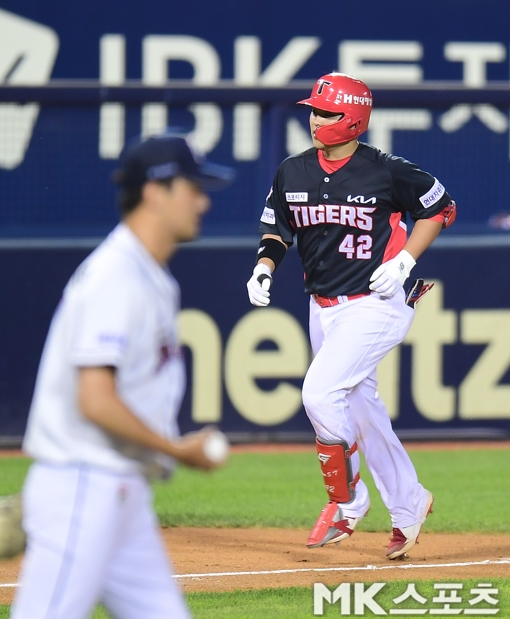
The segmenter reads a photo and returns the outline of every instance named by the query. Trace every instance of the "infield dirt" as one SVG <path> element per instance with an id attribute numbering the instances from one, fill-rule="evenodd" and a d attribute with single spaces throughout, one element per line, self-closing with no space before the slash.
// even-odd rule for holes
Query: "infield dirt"
<path id="1" fill-rule="evenodd" d="M 510 577 L 510 564 L 450 565 L 457 564 L 510 559 L 510 535 L 448 534 L 422 533 L 419 544 L 412 549 L 406 561 L 390 562 L 384 557 L 389 534 L 359 532 L 341 544 L 310 550 L 305 545 L 307 534 L 305 530 L 252 529 L 167 528 L 162 531 L 177 574 L 182 588 L 185 592 L 198 591 L 225 591 L 294 586 L 311 586 L 315 582 L 334 585 L 344 582 L 385 582 L 397 579 L 417 580 L 432 579 L 439 582 L 443 579 Z M 21 558 L 0 562 L 0 584 L 17 582 Z M 15 588 L 11 587 L 0 587 L 0 604 L 11 603 Z M 332 568 L 349 568 L 339 571 L 324 571 Z M 291 570 L 286 573 L 273 573 L 278 570 Z M 439 564 L 451 564 L 443 568 Z M 390 569 L 377 569 L 385 566 Z"/>
<path id="2" fill-rule="evenodd" d="M 442 579 L 489 578 L 499 577 L 510 578 L 510 535 L 465 533 L 461 534 L 444 534 L 426 533 L 426 525 L 419 544 L 414 547 L 405 561 L 390 561 L 384 556 L 390 533 L 374 533 L 358 532 L 340 544 L 309 550 L 305 545 L 308 531 L 287 529 L 163 528 L 162 533 L 181 585 L 184 591 L 223 591 L 295 586 L 310 586 L 315 582 L 334 585 L 344 582 L 388 581 L 398 579 L 417 580 L 432 579 L 438 582 Z M 15 588 L 1 585 L 16 583 L 18 577 L 21 558 L 0 561 L 0 604 L 11 603 Z M 484 443 L 408 445 L 408 449 L 431 449 L 510 448 L 508 443 Z M 311 448 L 299 446 L 249 446 L 234 451 L 298 450 Z M 507 559 L 507 563 L 494 563 Z"/>

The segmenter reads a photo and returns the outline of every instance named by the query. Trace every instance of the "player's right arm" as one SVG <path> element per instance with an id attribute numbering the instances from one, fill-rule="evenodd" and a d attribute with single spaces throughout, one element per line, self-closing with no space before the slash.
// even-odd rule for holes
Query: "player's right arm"
<path id="1" fill-rule="evenodd" d="M 260 221 L 260 231 L 262 235 L 257 254 L 256 264 L 251 277 L 247 283 L 248 294 L 251 303 L 256 306 L 263 307 L 268 305 L 270 301 L 270 289 L 272 282 L 272 274 L 283 260 L 286 254 L 287 249 L 292 243 L 293 234 L 285 216 L 285 205 L 278 188 L 282 171 L 281 167 L 276 176 L 272 187 L 266 199 L 266 203 Z"/>
<path id="2" fill-rule="evenodd" d="M 287 246 L 279 235 L 273 234 L 264 234 L 259 245 L 257 258 L 257 262 L 250 279 L 247 283 L 248 294 L 251 303 L 256 306 L 267 306 L 270 301 L 270 289 L 272 282 L 272 274 L 285 256 L 287 250 Z"/>
<path id="3" fill-rule="evenodd" d="M 211 460 L 204 454 L 204 444 L 213 431 L 212 429 L 205 429 L 185 435 L 182 438 L 170 441 L 152 430 L 138 418 L 120 398 L 117 392 L 115 378 L 115 368 L 109 367 L 81 367 L 78 374 L 78 400 L 81 411 L 84 417 L 112 436 L 146 448 L 164 453 L 174 458 L 181 463 L 191 467 L 207 470 L 217 467 L 218 463 Z"/>
<path id="4" fill-rule="evenodd" d="M 286 253 L 287 246 L 279 235 L 275 234 L 264 234 L 262 237 L 261 242 L 259 246 L 259 256 L 260 252 L 261 246 L 266 245 L 268 240 L 271 239 L 280 242 L 283 246 Z M 267 265 L 270 269 L 271 273 L 276 269 L 276 265 L 273 258 L 266 256 L 260 257 L 258 256 L 257 264 L 263 264 Z"/>

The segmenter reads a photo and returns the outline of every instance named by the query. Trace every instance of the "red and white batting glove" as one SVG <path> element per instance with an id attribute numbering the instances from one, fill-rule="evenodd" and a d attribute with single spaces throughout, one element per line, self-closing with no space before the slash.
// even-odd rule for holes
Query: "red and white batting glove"
<path id="1" fill-rule="evenodd" d="M 251 304 L 257 306 L 262 307 L 267 306 L 270 302 L 270 294 L 269 289 L 272 283 L 271 270 L 265 263 L 258 263 L 253 270 L 253 275 L 247 283 L 248 294 Z"/>
<path id="2" fill-rule="evenodd" d="M 392 298 L 402 286 L 409 275 L 416 262 L 409 252 L 402 250 L 397 256 L 381 265 L 375 270 L 370 279 L 370 289 L 378 294 L 383 298 Z"/>

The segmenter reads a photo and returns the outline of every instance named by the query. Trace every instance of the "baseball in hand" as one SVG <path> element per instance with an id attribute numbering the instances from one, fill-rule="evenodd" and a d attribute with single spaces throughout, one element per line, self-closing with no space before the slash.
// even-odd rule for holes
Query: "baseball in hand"
<path id="1" fill-rule="evenodd" d="M 223 463 L 227 459 L 229 452 L 229 443 L 227 438 L 221 431 L 215 430 L 204 440 L 203 447 L 203 451 L 207 458 L 213 462 L 219 464 Z"/>

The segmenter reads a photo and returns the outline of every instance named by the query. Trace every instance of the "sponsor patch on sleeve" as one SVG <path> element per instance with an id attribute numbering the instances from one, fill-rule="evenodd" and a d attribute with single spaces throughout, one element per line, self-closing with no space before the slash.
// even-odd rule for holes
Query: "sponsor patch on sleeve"
<path id="1" fill-rule="evenodd" d="M 431 189 L 426 193 L 419 198 L 419 199 L 422 204 L 426 209 L 438 202 L 445 193 L 445 189 L 443 185 L 436 179 Z"/>
<path id="2" fill-rule="evenodd" d="M 275 215 L 274 210 L 266 206 L 264 210 L 260 219 L 263 223 L 271 224 L 275 224 Z"/>
<path id="3" fill-rule="evenodd" d="M 286 192 L 286 194 L 285 194 L 287 202 L 307 202 L 308 200 L 308 192 Z"/>

